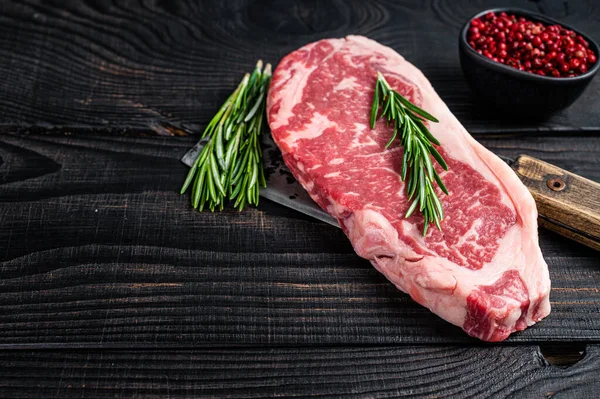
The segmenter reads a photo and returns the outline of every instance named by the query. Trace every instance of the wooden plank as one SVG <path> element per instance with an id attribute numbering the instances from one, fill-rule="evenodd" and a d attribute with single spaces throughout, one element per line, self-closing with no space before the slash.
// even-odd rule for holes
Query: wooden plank
<path id="1" fill-rule="evenodd" d="M 583 360 L 569 367 L 549 366 L 536 346 L 480 347 L 429 346 L 421 347 L 256 348 L 241 348 L 163 351 L 108 350 L 56 351 L 0 351 L 0 396 L 28 398 L 85 398 L 142 397 L 146 398 L 213 397 L 247 398 L 284 396 L 454 398 L 560 397 L 595 398 L 599 389 L 600 347 L 590 344 Z"/>
<path id="2" fill-rule="evenodd" d="M 556 232 L 599 251 L 600 251 L 600 183 L 589 180 L 532 157 L 524 155 L 517 158 L 513 168 L 532 194 L 536 202 L 539 215 L 544 227 Z"/>
<path id="3" fill-rule="evenodd" d="M 0 74 L 4 77 L 0 89 L 0 125 L 18 125 L 156 128 L 161 131 L 156 122 L 167 121 L 193 131 L 199 130 L 239 81 L 243 73 L 251 68 L 259 57 L 276 65 L 284 55 L 309 42 L 328 37 L 340 37 L 350 34 L 366 35 L 395 49 L 424 71 L 444 100 L 467 128 L 474 132 L 490 132 L 556 130 L 587 130 L 600 127 L 600 114 L 596 112 L 600 90 L 600 82 L 597 78 L 578 102 L 570 108 L 545 121 L 498 113 L 494 107 L 479 104 L 467 86 L 459 66 L 457 40 L 462 23 L 481 9 L 510 5 L 537 10 L 577 27 L 600 40 L 600 9 L 588 1 L 549 0 L 536 2 L 518 2 L 503 0 L 484 3 L 464 0 L 451 2 L 377 1 L 287 2 L 272 2 L 240 0 L 223 2 L 168 1 L 143 2 L 107 1 L 81 2 L 46 2 L 39 0 L 0 3 Z"/>
<path id="4" fill-rule="evenodd" d="M 0 347 L 105 346 L 113 347 L 178 346 L 217 344 L 371 344 L 476 342 L 400 293 L 364 260 L 355 255 L 348 240 L 338 228 L 315 221 L 269 201 L 240 213 L 230 209 L 220 213 L 199 213 L 190 209 L 188 197 L 177 194 L 187 169 L 178 160 L 193 143 L 191 138 L 137 138 L 82 135 L 5 135 L 0 135 L 0 308 Z M 547 231 L 541 231 L 541 246 L 551 271 L 553 313 L 542 323 L 510 338 L 512 342 L 568 341 L 598 341 L 600 337 L 600 274 L 598 253 Z M 527 153 L 594 180 L 599 180 L 600 136 L 574 136 L 569 139 L 539 136 L 516 139 L 481 139 L 483 144 L 507 157 Z"/>

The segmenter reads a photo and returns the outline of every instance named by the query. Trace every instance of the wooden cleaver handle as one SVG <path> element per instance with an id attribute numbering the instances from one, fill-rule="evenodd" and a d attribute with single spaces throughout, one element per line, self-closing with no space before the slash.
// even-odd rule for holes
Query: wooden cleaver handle
<path id="1" fill-rule="evenodd" d="M 539 224 L 542 226 L 597 250 L 600 250 L 600 184 L 564 170 L 551 164 L 529 156 L 521 155 L 516 160 L 512 167 L 533 196 L 536 203 L 539 215 Z"/>

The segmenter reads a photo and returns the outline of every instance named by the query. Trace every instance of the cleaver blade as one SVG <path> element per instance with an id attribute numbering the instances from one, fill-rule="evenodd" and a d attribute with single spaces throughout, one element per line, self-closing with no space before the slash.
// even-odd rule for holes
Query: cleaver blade
<path id="1" fill-rule="evenodd" d="M 263 161 L 267 186 L 268 187 L 260 189 L 260 196 L 295 210 L 319 220 L 334 226 L 340 227 L 338 221 L 323 210 L 315 203 L 305 190 L 296 180 L 283 161 L 281 153 L 279 149 L 274 142 L 270 134 L 266 133 L 262 135 Z M 204 139 L 199 142 L 183 156 L 182 162 L 190 168 L 208 140 Z"/>

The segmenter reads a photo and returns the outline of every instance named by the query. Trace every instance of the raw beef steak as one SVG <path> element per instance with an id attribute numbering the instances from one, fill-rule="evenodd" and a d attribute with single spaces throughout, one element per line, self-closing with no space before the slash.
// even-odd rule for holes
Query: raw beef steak
<path id="1" fill-rule="evenodd" d="M 344 39 L 328 39 L 309 44 L 285 57 L 274 72 L 268 98 L 267 113 L 273 137 L 283 154 L 284 160 L 297 179 L 321 207 L 337 219 L 359 255 L 367 259 L 394 284 L 416 301 L 451 323 L 462 327 L 468 334 L 486 341 L 500 341 L 540 320 L 550 312 L 549 297 L 550 283 L 548 270 L 538 244 L 536 207 L 531 195 L 510 168 L 500 159 L 475 141 L 452 114 L 420 71 L 393 50 L 365 37 L 350 36 Z M 423 218 L 417 211 L 408 219 L 403 218 L 409 205 L 400 175 L 403 148 L 397 145 L 384 149 L 392 130 L 381 119 L 373 131 L 368 125 L 377 71 L 381 71 L 392 87 L 414 103 L 438 118 L 440 122 L 430 124 L 430 130 L 441 142 L 440 151 L 449 165 L 449 172 L 438 170 L 450 192 L 449 197 L 438 191 L 445 214 L 441 232 L 434 227 L 429 228 L 426 238 L 422 236 Z"/>

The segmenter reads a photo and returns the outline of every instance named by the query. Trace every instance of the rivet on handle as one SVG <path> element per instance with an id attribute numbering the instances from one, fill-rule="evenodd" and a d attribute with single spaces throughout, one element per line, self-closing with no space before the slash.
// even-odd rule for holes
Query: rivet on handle
<path id="1" fill-rule="evenodd" d="M 564 180 L 563 179 L 559 177 L 554 177 L 556 178 L 551 178 L 546 181 L 547 185 L 551 190 L 556 191 L 561 191 L 565 189 L 566 188 L 566 184 Z"/>

